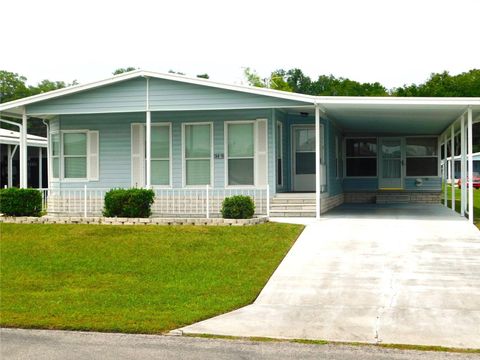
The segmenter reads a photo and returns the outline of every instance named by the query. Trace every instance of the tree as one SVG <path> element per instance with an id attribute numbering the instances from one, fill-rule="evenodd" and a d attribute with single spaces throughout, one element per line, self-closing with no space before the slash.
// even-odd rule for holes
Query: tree
<path id="1" fill-rule="evenodd" d="M 416 84 L 404 85 L 403 87 L 392 89 L 392 96 L 433 97 L 476 97 L 480 96 L 480 69 L 474 69 L 452 76 L 446 71 L 439 73 L 432 73 L 429 78 L 425 83 L 417 85 Z"/>
<path id="2" fill-rule="evenodd" d="M 26 86 L 26 82 L 27 78 L 16 73 L 10 72 L 4 70 L 0 70 L 0 103 L 6 102 L 29 96 L 30 94 L 30 89 Z"/>
<path id="3" fill-rule="evenodd" d="M 116 75 L 132 71 L 137 70 L 135 67 L 127 67 L 125 68 L 119 68 L 115 70 L 115 71 L 111 74 Z"/>
<path id="4" fill-rule="evenodd" d="M 244 76 L 250 86 L 259 87 L 263 88 L 267 87 L 267 83 L 266 79 L 261 79 L 257 72 L 248 67 L 244 68 Z"/>
<path id="5" fill-rule="evenodd" d="M 206 73 L 202 74 L 199 74 L 195 77 L 200 78 L 209 79 L 209 75 Z"/>

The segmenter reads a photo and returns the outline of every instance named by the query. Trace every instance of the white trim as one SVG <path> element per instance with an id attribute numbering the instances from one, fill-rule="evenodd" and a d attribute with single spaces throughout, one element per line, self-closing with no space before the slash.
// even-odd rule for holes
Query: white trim
<path id="1" fill-rule="evenodd" d="M 321 130 L 320 115 L 320 110 L 318 106 L 315 106 L 315 167 L 315 194 L 316 202 L 315 200 L 316 210 L 316 220 L 320 219 L 321 209 L 321 175 L 322 167 L 320 163 L 321 159 L 321 153 L 320 155 L 321 147 L 321 140 L 320 135 L 322 134 Z M 296 168 L 296 161 L 295 166 Z"/>
<path id="2" fill-rule="evenodd" d="M 145 180 L 145 184 L 146 188 L 151 188 L 151 112 L 146 110 L 145 136 L 145 150 L 146 148 L 145 155 L 146 159 L 145 166 L 146 171 Z"/>
<path id="3" fill-rule="evenodd" d="M 212 121 L 208 122 L 186 122 L 182 123 L 182 135 L 181 133 L 182 139 L 181 143 L 182 163 L 182 184 L 183 188 L 199 188 L 203 189 L 206 185 L 213 186 L 214 182 L 214 122 Z M 201 185 L 186 185 L 186 169 L 185 146 L 185 127 L 190 125 L 210 125 L 211 146 L 210 155 L 210 183 Z M 206 158 L 201 158 L 200 160 L 206 160 Z"/>
<path id="4" fill-rule="evenodd" d="M 473 137 L 472 110 L 469 106 L 467 114 L 467 122 L 468 130 L 467 137 L 468 169 L 468 173 L 467 178 L 470 179 L 468 186 L 469 191 L 468 192 L 468 209 L 469 221 L 472 225 L 474 220 L 473 187 Z M 454 155 L 454 152 L 451 153 Z"/>
<path id="5" fill-rule="evenodd" d="M 256 120 L 230 120 L 228 121 L 224 121 L 224 187 L 230 189 L 244 189 L 255 188 L 257 183 L 256 172 L 257 159 L 256 154 L 256 141 L 257 133 Z M 253 157 L 246 157 L 244 158 L 253 159 L 254 183 L 251 185 L 229 185 L 228 172 L 228 162 L 229 158 L 228 153 L 228 126 L 231 124 L 253 124 Z M 238 157 L 234 159 L 242 159 Z"/>

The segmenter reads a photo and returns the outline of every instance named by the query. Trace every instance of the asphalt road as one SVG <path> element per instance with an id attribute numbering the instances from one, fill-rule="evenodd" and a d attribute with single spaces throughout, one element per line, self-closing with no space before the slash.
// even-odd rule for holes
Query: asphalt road
<path id="1" fill-rule="evenodd" d="M 270 359 L 274 360 L 289 359 L 363 360 L 378 360 L 382 359 L 411 360 L 420 359 L 424 360 L 463 359 L 480 359 L 480 354 L 465 354 L 438 352 L 405 351 L 369 346 L 315 345 L 281 342 L 258 342 L 239 340 L 230 340 L 164 336 L 97 333 L 61 331 L 38 330 L 0 329 L 0 356 L 1 360 L 22 359 L 48 360 L 61 359 L 113 359 L 117 360 L 126 359 L 226 359 Z"/>

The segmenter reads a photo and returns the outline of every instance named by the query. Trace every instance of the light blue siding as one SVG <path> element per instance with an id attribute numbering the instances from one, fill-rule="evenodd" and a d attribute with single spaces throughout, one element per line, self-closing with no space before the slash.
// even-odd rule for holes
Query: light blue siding
<path id="1" fill-rule="evenodd" d="M 273 97 L 192 84 L 169 80 L 149 78 L 149 110 L 155 111 L 200 110 L 271 108 L 281 106 L 297 106 L 312 105 L 302 102 L 282 99 Z M 32 115 L 67 114 L 115 113 L 145 111 L 147 107 L 147 80 L 143 78 L 137 78 L 92 89 L 33 104 L 27 106 L 27 114 Z"/>
<path id="2" fill-rule="evenodd" d="M 131 123 L 145 123 L 146 117 L 144 113 L 120 113 L 118 114 L 60 115 L 60 119 L 51 121 L 51 129 L 59 127 L 63 130 L 83 129 L 99 131 L 100 153 L 100 172 L 99 181 L 90 181 L 86 183 L 88 187 L 104 188 L 119 187 L 131 187 Z M 152 112 L 152 123 L 159 122 L 170 122 L 172 126 L 172 177 L 173 187 L 178 188 L 183 187 L 182 162 L 182 124 L 193 122 L 212 122 L 214 127 L 214 153 L 224 154 L 225 150 L 224 137 L 224 121 L 268 119 L 270 129 L 273 122 L 272 111 L 268 110 L 215 111 L 181 112 Z M 214 159 L 214 187 L 219 188 L 225 187 L 225 159 Z M 273 156 L 274 152 L 273 133 L 269 131 L 268 144 L 269 183 L 273 192 L 275 182 L 274 163 Z M 85 182 L 62 182 L 61 187 L 68 188 L 84 187 Z"/>
<path id="3" fill-rule="evenodd" d="M 137 78 L 110 85 L 97 88 L 61 97 L 32 104 L 27 106 L 27 114 L 32 115 L 57 114 L 72 114 L 126 112 L 141 111 L 146 108 L 146 83 L 145 79 Z"/>
<path id="4" fill-rule="evenodd" d="M 440 177 L 430 177 L 424 178 L 420 177 L 419 179 L 422 179 L 422 183 L 421 186 L 417 186 L 416 181 L 417 178 L 405 178 L 405 188 L 406 190 L 429 191 L 441 191 L 442 185 L 442 181 Z"/>
<path id="5" fill-rule="evenodd" d="M 343 183 L 343 188 L 345 192 L 358 191 L 374 191 L 378 190 L 378 178 L 374 177 L 376 178 L 344 178 Z"/>

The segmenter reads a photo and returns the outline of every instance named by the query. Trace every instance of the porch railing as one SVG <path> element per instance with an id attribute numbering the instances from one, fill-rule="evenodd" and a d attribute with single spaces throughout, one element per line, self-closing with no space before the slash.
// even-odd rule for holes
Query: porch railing
<path id="1" fill-rule="evenodd" d="M 223 200 L 227 197 L 235 195 L 244 195 L 249 196 L 255 201 L 255 215 L 269 215 L 269 208 L 270 194 L 268 186 L 263 188 L 241 189 L 220 189 L 206 186 L 201 188 L 184 189 L 180 188 L 164 189 L 154 189 L 155 199 L 152 208 L 152 217 L 219 217 Z M 71 216 L 101 216 L 104 205 L 104 195 L 111 189 L 105 188 L 49 188 L 39 189 L 42 193 L 42 201 L 43 209 L 48 215 Z"/>

